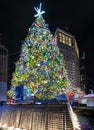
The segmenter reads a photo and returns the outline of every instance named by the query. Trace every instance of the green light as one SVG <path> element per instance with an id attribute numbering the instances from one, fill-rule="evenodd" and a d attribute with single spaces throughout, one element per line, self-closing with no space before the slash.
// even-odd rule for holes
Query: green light
<path id="1" fill-rule="evenodd" d="M 83 57 L 82 55 L 81 59 L 85 60 L 85 52 L 83 52 Z"/>

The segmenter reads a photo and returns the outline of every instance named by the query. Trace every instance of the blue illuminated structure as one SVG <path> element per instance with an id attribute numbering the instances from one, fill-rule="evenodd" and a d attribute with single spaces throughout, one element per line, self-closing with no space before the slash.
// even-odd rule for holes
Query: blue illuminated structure
<path id="1" fill-rule="evenodd" d="M 16 87 L 15 88 L 15 100 L 23 100 L 23 86 L 18 86 Z"/>

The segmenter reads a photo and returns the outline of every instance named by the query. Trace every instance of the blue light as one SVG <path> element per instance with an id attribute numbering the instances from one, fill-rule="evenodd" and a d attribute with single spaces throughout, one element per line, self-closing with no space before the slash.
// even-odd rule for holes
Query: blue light
<path id="1" fill-rule="evenodd" d="M 38 104 L 39 105 L 43 103 L 39 102 L 35 102 L 35 104 Z"/>

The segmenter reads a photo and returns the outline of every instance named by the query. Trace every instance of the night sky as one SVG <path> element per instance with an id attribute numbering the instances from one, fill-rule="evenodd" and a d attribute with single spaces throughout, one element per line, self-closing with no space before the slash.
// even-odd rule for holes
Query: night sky
<path id="1" fill-rule="evenodd" d="M 53 35 L 55 32 L 57 27 L 58 27 L 63 30 L 66 30 L 67 27 L 69 33 L 75 36 L 76 39 L 78 44 L 80 54 L 80 58 L 82 56 L 82 52 L 85 51 L 86 55 L 85 64 L 87 79 L 89 79 L 94 82 L 94 46 L 93 48 L 94 40 L 94 9 L 93 0 L 45 0 L 0 0 L 0 33 L 2 33 L 2 44 L 7 46 L 6 47 L 8 48 L 9 52 L 9 61 L 10 65 L 8 69 L 10 70 L 12 67 L 14 63 L 18 58 L 21 47 L 21 41 L 25 39 L 25 38 L 28 33 L 28 28 L 31 26 L 35 19 L 34 16 L 35 12 L 34 7 L 40 6 L 39 5 L 39 3 L 42 2 L 42 9 L 46 11 L 46 12 L 43 16 L 46 21 L 47 24 L 49 24 L 49 28 Z"/>

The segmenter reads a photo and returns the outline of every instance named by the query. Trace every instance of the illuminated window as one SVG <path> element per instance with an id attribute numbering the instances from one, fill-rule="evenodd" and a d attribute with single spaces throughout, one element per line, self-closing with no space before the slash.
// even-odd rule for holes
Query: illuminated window
<path id="1" fill-rule="evenodd" d="M 62 35 L 63 34 L 59 33 L 59 37 L 62 37 Z"/>
<path id="2" fill-rule="evenodd" d="M 65 35 L 62 35 L 63 41 L 64 44 L 66 40 L 65 39 Z"/>
<path id="3" fill-rule="evenodd" d="M 63 40 L 63 43 L 65 43 L 65 40 Z"/>
<path id="4" fill-rule="evenodd" d="M 59 33 L 59 36 L 61 36 L 61 33 Z"/>
<path id="5" fill-rule="evenodd" d="M 69 44 L 71 47 L 71 38 L 69 38 Z"/>
<path id="6" fill-rule="evenodd" d="M 59 38 L 60 42 L 62 42 L 62 38 L 61 37 Z"/>
<path id="7" fill-rule="evenodd" d="M 66 43 L 68 43 L 68 37 L 66 35 L 65 40 L 66 38 Z"/>
<path id="8" fill-rule="evenodd" d="M 61 33 L 59 33 L 59 41 L 64 43 L 69 44 L 69 42 L 71 46 L 71 41 L 69 41 L 69 37 Z M 71 40 L 71 39 L 70 38 L 70 40 Z"/>
<path id="9" fill-rule="evenodd" d="M 60 32 L 59 34 L 59 39 L 61 43 L 62 41 L 62 36 Z"/>

